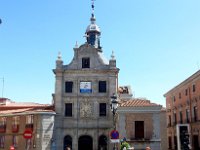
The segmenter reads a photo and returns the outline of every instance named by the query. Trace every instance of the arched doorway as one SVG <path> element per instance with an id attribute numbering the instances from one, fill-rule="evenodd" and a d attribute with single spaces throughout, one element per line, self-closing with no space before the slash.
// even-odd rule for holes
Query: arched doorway
<path id="1" fill-rule="evenodd" d="M 102 134 L 99 138 L 98 145 L 98 150 L 107 150 L 107 137 L 103 135 Z"/>
<path id="2" fill-rule="evenodd" d="M 85 135 L 84 136 L 80 136 L 78 142 L 78 150 L 93 150 L 93 141 L 92 137 Z"/>
<path id="3" fill-rule="evenodd" d="M 64 137 L 64 143 L 63 141 L 64 145 L 63 146 L 63 150 L 66 150 L 67 145 L 68 146 L 72 149 L 72 140 L 71 136 L 68 135 Z"/>

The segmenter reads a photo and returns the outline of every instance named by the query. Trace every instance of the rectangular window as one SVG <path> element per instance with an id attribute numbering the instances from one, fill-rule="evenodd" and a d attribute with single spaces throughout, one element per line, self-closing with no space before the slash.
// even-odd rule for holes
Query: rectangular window
<path id="1" fill-rule="evenodd" d="M 33 130 L 34 116 L 35 115 L 27 115 L 26 118 L 26 128 Z"/>
<path id="2" fill-rule="evenodd" d="M 195 85 L 192 86 L 193 92 L 195 92 L 196 88 L 195 89 Z"/>
<path id="3" fill-rule="evenodd" d="M 72 117 L 72 103 L 66 103 L 65 106 L 65 116 L 68 117 Z"/>
<path id="4" fill-rule="evenodd" d="M 189 111 L 190 110 L 186 109 L 186 123 L 189 123 Z"/>
<path id="5" fill-rule="evenodd" d="M 172 139 L 170 135 L 168 138 L 168 149 L 171 149 L 172 147 Z"/>
<path id="6" fill-rule="evenodd" d="M 183 121 L 182 118 L 183 120 L 182 116 L 182 112 L 180 110 L 179 115 L 180 119 L 180 123 L 183 123 Z"/>
<path id="7" fill-rule="evenodd" d="M 174 136 L 174 149 L 177 150 L 177 136 Z"/>
<path id="8" fill-rule="evenodd" d="M 181 99 L 181 93 L 179 93 L 179 99 Z"/>
<path id="9" fill-rule="evenodd" d="M 188 90 L 186 88 L 185 93 L 186 97 L 188 94 Z"/>
<path id="10" fill-rule="evenodd" d="M 99 92 L 102 93 L 106 93 L 106 81 L 99 81 Z"/>
<path id="11" fill-rule="evenodd" d="M 177 120 L 176 113 L 174 113 L 174 125 L 178 124 L 177 123 Z"/>
<path id="12" fill-rule="evenodd" d="M 1 117 L 0 120 L 0 133 L 3 132 L 1 133 L 6 132 L 6 117 Z"/>
<path id="13" fill-rule="evenodd" d="M 135 121 L 135 139 L 143 139 L 144 137 L 144 121 Z"/>
<path id="14" fill-rule="evenodd" d="M 0 148 L 4 148 L 5 144 L 5 136 L 1 135 L 0 138 Z"/>
<path id="15" fill-rule="evenodd" d="M 194 115 L 194 122 L 198 121 L 197 110 L 197 106 L 195 106 L 193 107 Z"/>
<path id="16" fill-rule="evenodd" d="M 17 147 L 17 136 L 14 135 L 13 137 L 12 144 L 14 147 Z"/>
<path id="17" fill-rule="evenodd" d="M 19 128 L 19 124 L 20 118 L 19 116 L 16 116 L 12 118 L 12 131 L 14 132 L 18 132 Z"/>
<path id="18" fill-rule="evenodd" d="M 106 103 L 100 103 L 99 108 L 99 115 L 102 116 L 106 116 Z"/>
<path id="19" fill-rule="evenodd" d="M 82 68 L 90 68 L 90 58 L 82 58 Z"/>
<path id="20" fill-rule="evenodd" d="M 73 86 L 73 82 L 72 81 L 69 81 L 65 82 L 65 92 L 68 93 L 72 93 Z"/>
<path id="21" fill-rule="evenodd" d="M 174 103 L 176 101 L 176 97 L 174 95 L 173 99 Z"/>
<path id="22" fill-rule="evenodd" d="M 168 122 L 169 120 L 168 125 L 170 128 L 171 124 L 171 115 L 169 115 L 168 120 L 169 118 Z"/>

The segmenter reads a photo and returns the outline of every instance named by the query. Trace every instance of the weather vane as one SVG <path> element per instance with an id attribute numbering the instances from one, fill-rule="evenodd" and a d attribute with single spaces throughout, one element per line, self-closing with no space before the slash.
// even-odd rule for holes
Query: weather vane
<path id="1" fill-rule="evenodd" d="M 94 15 L 94 1 L 96 0 L 91 0 L 92 2 L 92 6 L 91 4 L 92 8 L 92 15 Z"/>

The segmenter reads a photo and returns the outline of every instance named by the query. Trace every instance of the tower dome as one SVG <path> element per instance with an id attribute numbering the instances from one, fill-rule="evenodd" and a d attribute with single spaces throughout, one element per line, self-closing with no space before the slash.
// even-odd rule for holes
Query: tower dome
<path id="1" fill-rule="evenodd" d="M 100 33 L 101 31 L 100 32 L 100 27 L 96 24 L 96 20 L 93 14 L 92 15 L 92 16 L 90 20 L 91 22 L 90 26 L 89 24 L 86 30 L 86 34 L 90 32 L 95 32 Z"/>

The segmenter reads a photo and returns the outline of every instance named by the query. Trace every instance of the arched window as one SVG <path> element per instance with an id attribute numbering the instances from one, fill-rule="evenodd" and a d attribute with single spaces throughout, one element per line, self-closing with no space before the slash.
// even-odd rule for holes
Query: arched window
<path id="1" fill-rule="evenodd" d="M 64 142 L 62 143 L 64 143 L 63 148 L 63 150 L 66 150 L 66 147 L 70 147 L 72 150 L 72 137 L 68 135 L 67 134 L 64 138 Z"/>
<path id="2" fill-rule="evenodd" d="M 92 137 L 87 135 L 82 135 L 84 136 L 80 136 L 78 142 L 78 150 L 93 150 L 93 141 Z"/>

